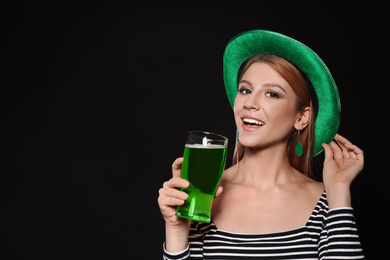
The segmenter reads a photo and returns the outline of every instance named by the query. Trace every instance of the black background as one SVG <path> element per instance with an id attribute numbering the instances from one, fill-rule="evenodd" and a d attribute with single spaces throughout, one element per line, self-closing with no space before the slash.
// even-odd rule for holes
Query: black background
<path id="1" fill-rule="evenodd" d="M 160 259 L 165 228 L 157 204 L 158 190 L 164 181 L 170 178 L 170 167 L 175 158 L 181 156 L 188 130 L 198 129 L 218 132 L 234 140 L 235 130 L 232 112 L 225 94 L 222 75 L 222 55 L 227 42 L 238 33 L 252 29 L 274 30 L 302 41 L 316 51 L 329 67 L 339 88 L 342 105 L 342 118 L 339 132 L 365 151 L 366 167 L 352 185 L 353 201 L 360 235 L 367 258 L 372 259 L 384 255 L 386 236 L 386 177 L 388 170 L 383 167 L 386 151 L 386 98 L 390 82 L 386 80 L 388 51 L 384 11 L 387 7 L 361 1 L 330 3 L 326 1 L 228 1 L 222 5 L 209 2 L 189 1 L 156 2 L 108 1 L 3 1 L 0 5 L 1 27 L 1 143 L 2 155 L 0 187 L 0 259 Z M 229 166 L 233 150 L 230 145 Z"/>

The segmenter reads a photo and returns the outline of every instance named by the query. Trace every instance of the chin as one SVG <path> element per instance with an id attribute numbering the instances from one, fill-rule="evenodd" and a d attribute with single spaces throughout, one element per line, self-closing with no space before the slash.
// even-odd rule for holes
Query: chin
<path id="1" fill-rule="evenodd" d="M 245 133 L 240 133 L 239 136 L 239 141 L 241 144 L 242 145 L 246 147 L 251 148 L 261 147 L 264 139 L 259 136 L 253 135 L 254 134 L 249 135 Z"/>
<path id="2" fill-rule="evenodd" d="M 248 132 L 243 131 L 239 133 L 239 140 L 240 144 L 244 146 L 244 147 L 256 149 L 266 149 L 275 146 L 279 146 L 283 143 L 283 147 L 287 147 L 288 137 L 277 137 L 269 133 L 268 134 L 264 133 L 260 133 Z"/>

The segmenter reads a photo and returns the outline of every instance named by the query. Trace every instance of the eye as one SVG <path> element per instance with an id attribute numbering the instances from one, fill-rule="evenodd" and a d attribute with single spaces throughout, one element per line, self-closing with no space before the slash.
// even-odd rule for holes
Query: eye
<path id="1" fill-rule="evenodd" d="M 279 96 L 276 92 L 270 91 L 269 90 L 266 94 L 267 97 L 274 98 L 279 98 Z"/>
<path id="2" fill-rule="evenodd" d="M 243 95 L 251 94 L 252 93 L 250 89 L 245 88 L 241 88 L 237 91 L 241 94 L 245 94 Z"/>

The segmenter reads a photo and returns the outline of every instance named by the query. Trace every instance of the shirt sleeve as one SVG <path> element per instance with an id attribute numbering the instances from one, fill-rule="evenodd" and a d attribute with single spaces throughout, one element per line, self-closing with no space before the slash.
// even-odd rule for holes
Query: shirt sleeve
<path id="1" fill-rule="evenodd" d="M 329 210 L 328 215 L 324 222 L 324 227 L 320 235 L 319 244 L 319 260 L 338 259 L 364 259 L 364 255 L 358 234 L 352 207 L 343 207 Z"/>
<path id="2" fill-rule="evenodd" d="M 163 249 L 163 260 L 185 260 L 190 259 L 190 255 L 189 244 L 186 249 L 180 252 L 176 253 L 171 253 L 167 251 L 165 247 L 165 243 L 164 242 Z"/>

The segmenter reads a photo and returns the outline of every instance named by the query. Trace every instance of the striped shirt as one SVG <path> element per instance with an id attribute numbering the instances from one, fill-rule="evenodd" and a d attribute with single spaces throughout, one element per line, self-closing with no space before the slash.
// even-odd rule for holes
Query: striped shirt
<path id="1" fill-rule="evenodd" d="M 258 235 L 250 234 L 241 234 L 223 231 L 218 229 L 213 222 L 210 223 L 192 222 L 189 237 L 189 245 L 184 251 L 174 254 L 167 252 L 164 247 L 163 259 L 168 260 L 178 259 L 182 260 L 191 259 L 298 259 L 302 260 L 317 259 L 364 259 L 363 251 L 360 243 L 352 208 L 348 207 L 340 208 L 329 210 L 325 192 L 324 192 L 317 204 L 305 226 L 293 230 L 269 234 L 262 234 Z"/>

